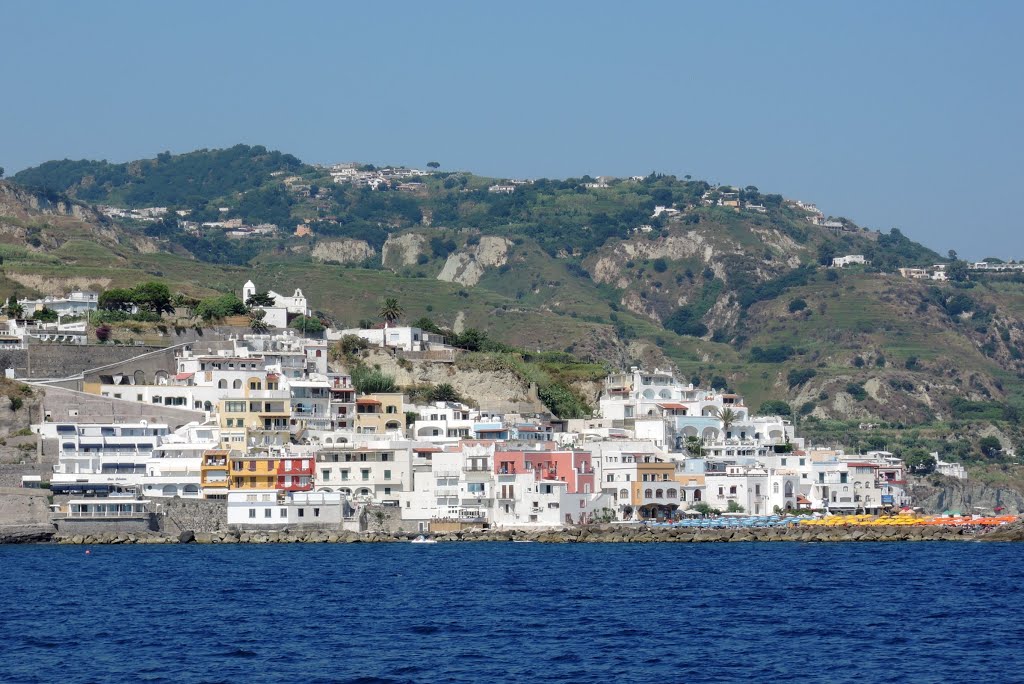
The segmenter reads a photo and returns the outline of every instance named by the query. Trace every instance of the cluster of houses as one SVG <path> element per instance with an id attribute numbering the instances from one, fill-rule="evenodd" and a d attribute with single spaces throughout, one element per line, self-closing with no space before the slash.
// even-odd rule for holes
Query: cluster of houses
<path id="1" fill-rule="evenodd" d="M 101 420 L 80 415 L 77 409 L 47 414 L 33 429 L 55 462 L 48 481 L 64 517 L 137 516 L 169 498 L 224 500 L 228 524 L 244 527 L 365 524 L 369 512 L 385 517 L 395 529 L 426 531 L 441 525 L 531 527 L 617 520 L 630 521 L 704 514 L 713 509 L 757 515 L 811 509 L 839 512 L 879 512 L 909 505 L 903 463 L 886 451 L 855 455 L 805 444 L 785 417 L 753 415 L 740 395 L 681 383 L 670 371 L 634 369 L 607 377 L 595 416 L 577 421 L 450 402 L 416 403 L 400 392 L 359 394 L 350 376 L 329 369 L 327 340 L 307 339 L 290 331 L 249 335 L 177 348 L 164 366 L 122 364 L 84 377 L 82 391 L 109 400 L 114 414 Z M 346 331 L 376 344 L 412 351 L 444 343 L 412 327 Z M 284 315 L 308 310 L 300 290 L 291 298 L 273 294 Z M 118 407 L 165 409 L 170 418 L 155 422 Z M 111 515 L 109 505 L 123 500 L 131 508 Z M 250 280 L 242 294 L 256 292 Z"/>
<path id="2" fill-rule="evenodd" d="M 334 164 L 328 167 L 329 174 L 336 184 L 346 184 L 369 187 L 374 190 L 378 190 L 382 186 L 390 187 L 407 184 L 413 178 L 429 175 L 430 171 L 399 167 L 374 168 L 370 171 L 363 165 L 354 162 Z"/>

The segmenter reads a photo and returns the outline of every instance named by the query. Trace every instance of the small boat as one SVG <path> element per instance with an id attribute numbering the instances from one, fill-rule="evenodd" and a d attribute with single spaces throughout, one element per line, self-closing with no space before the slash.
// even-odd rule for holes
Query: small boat
<path id="1" fill-rule="evenodd" d="M 435 544 L 438 542 L 434 539 L 428 538 L 423 535 L 420 535 L 413 539 L 412 539 L 410 543 L 417 544 Z"/>

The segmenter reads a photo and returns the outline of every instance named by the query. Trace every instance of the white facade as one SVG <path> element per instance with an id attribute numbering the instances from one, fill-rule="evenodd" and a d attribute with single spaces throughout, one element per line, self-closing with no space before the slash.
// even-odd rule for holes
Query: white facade
<path id="1" fill-rule="evenodd" d="M 227 493 L 227 521 L 229 525 L 245 527 L 302 526 L 340 528 L 344 517 L 344 509 L 347 502 L 343 494 L 332 492 L 291 492 L 284 496 L 272 491 L 235 489 Z"/>

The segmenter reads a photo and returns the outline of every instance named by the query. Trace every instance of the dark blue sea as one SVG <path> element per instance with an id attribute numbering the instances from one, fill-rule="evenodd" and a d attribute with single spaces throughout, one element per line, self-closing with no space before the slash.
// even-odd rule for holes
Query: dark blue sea
<path id="1" fill-rule="evenodd" d="M 0 682 L 311 682 L 473 682 L 854 682 L 1024 682 L 1024 545 L 967 543 L 801 544 L 796 543 L 585 545 L 469 543 L 425 545 L 96 546 L 88 556 L 82 546 L 0 546 Z"/>

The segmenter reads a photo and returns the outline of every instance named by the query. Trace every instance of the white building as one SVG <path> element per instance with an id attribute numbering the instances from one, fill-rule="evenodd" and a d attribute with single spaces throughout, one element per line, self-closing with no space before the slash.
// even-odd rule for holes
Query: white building
<path id="1" fill-rule="evenodd" d="M 278 493 L 273 491 L 236 489 L 227 493 L 227 521 L 230 526 L 251 527 L 305 526 L 310 527 L 341 528 L 348 502 L 340 492 L 300 492 Z"/>
<path id="2" fill-rule="evenodd" d="M 309 309 L 306 297 L 298 287 L 291 296 L 282 295 L 270 289 L 267 294 L 275 301 L 274 306 L 261 307 L 265 312 L 264 321 L 273 328 L 287 328 L 289 315 L 311 316 L 313 312 Z M 254 283 L 250 280 L 244 284 L 242 291 L 242 301 L 245 302 L 258 291 Z"/>
<path id="3" fill-rule="evenodd" d="M 858 264 L 863 265 L 867 263 L 863 255 L 849 255 L 833 258 L 831 267 L 840 268 L 853 264 Z"/>
<path id="4" fill-rule="evenodd" d="M 160 443 L 154 447 L 152 455 L 145 463 L 146 471 L 140 482 L 143 495 L 152 498 L 168 497 L 199 498 L 203 496 L 201 484 L 201 464 L 204 451 L 218 448 L 219 442 L 218 428 L 214 425 L 202 425 L 191 423 L 162 438 Z"/>
<path id="5" fill-rule="evenodd" d="M 74 316 L 87 314 L 98 309 L 98 293 L 86 291 L 74 291 L 64 297 L 58 297 L 48 296 L 41 299 L 21 299 L 17 302 L 23 309 L 25 317 L 31 317 L 33 313 L 46 308 L 55 312 L 60 316 Z"/>
<path id="6" fill-rule="evenodd" d="M 771 468 L 758 464 L 752 465 L 729 465 L 722 471 L 705 471 L 705 501 L 712 507 L 726 512 L 731 504 L 752 515 L 765 515 L 777 511 L 796 509 L 799 479 L 795 471 Z"/>

